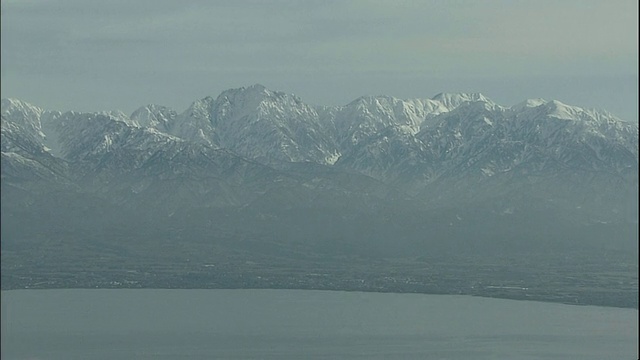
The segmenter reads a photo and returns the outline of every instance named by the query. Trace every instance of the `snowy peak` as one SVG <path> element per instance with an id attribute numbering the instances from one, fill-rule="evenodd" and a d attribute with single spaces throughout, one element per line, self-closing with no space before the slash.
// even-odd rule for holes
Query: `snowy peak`
<path id="1" fill-rule="evenodd" d="M 510 109 L 516 111 L 520 111 L 527 108 L 535 108 L 542 105 L 546 104 L 548 101 L 544 99 L 540 98 L 536 98 L 534 99 L 528 99 L 511 107 Z"/>
<path id="2" fill-rule="evenodd" d="M 14 121 L 18 118 L 24 119 L 27 118 L 38 118 L 42 114 L 43 110 L 28 103 L 17 99 L 9 98 L 3 98 L 1 101 L 1 107 L 0 105 L 1 112 L 1 116 Z"/>
<path id="3" fill-rule="evenodd" d="M 3 127 L 5 122 L 11 122 L 27 131 L 31 136 L 38 137 L 45 137 L 41 132 L 41 127 L 40 118 L 44 111 L 43 110 L 28 103 L 15 99 L 1 99 L 1 114 L 3 125 Z"/>
<path id="4" fill-rule="evenodd" d="M 181 117 L 200 118 L 206 118 L 210 120 L 211 110 L 215 101 L 212 97 L 208 96 L 206 97 L 195 101 L 180 115 Z"/>
<path id="5" fill-rule="evenodd" d="M 8 153 L 33 154 L 46 152 L 43 142 L 45 135 L 42 131 L 41 117 L 45 111 L 28 103 L 13 99 L 2 99 L 1 104 L 1 119 L 2 151 Z"/>
<path id="6" fill-rule="evenodd" d="M 301 101 L 297 96 L 269 90 L 261 85 L 254 85 L 247 88 L 232 89 L 221 93 L 212 105 L 210 118 L 220 145 L 242 155 L 267 163 L 275 161 L 296 162 L 309 161 L 327 164 L 332 163 L 338 156 L 337 151 L 328 136 L 327 129 L 322 127 L 319 122 L 319 116 L 315 109 Z"/>
<path id="7" fill-rule="evenodd" d="M 176 111 L 167 107 L 158 105 L 151 104 L 142 107 L 133 112 L 130 116 L 130 118 L 135 125 L 141 127 L 155 128 L 160 131 L 168 132 L 172 123 L 174 122 L 178 115 Z"/>
<path id="8" fill-rule="evenodd" d="M 261 104 L 265 101 L 277 102 L 277 98 L 282 98 L 286 96 L 284 93 L 270 91 L 259 83 L 251 86 L 227 90 L 221 93 L 217 98 L 215 102 L 220 109 L 220 113 L 215 115 L 225 117 L 229 116 L 236 117 L 241 117 L 247 114 L 255 111 L 259 109 Z M 247 111 L 244 113 L 228 113 L 231 109 L 236 110 L 241 109 Z"/>
<path id="9" fill-rule="evenodd" d="M 28 103 L 13 99 L 2 99 L 2 115 L 1 136 L 2 164 L 2 178 L 20 182 L 25 181 L 30 182 L 35 180 L 49 182 L 59 181 L 63 184 L 66 167 L 63 161 L 53 156 L 51 150 L 45 145 L 50 138 L 43 132 L 41 120 L 45 122 L 48 118 L 55 116 L 56 112 L 45 111 Z"/>
<path id="10" fill-rule="evenodd" d="M 294 112 L 309 113 L 314 116 L 317 116 L 314 109 L 302 102 L 300 98 L 294 95 L 270 90 L 259 84 L 256 84 L 249 87 L 245 87 L 227 90 L 221 93 L 215 101 L 215 106 L 213 120 L 222 121 L 233 119 L 240 119 L 246 117 L 259 118 L 271 116 L 284 116 L 288 112 Z"/>
<path id="11" fill-rule="evenodd" d="M 131 123 L 132 121 L 125 122 L 116 117 L 99 113 L 85 113 L 67 112 L 60 115 L 48 125 L 48 136 L 56 139 L 56 152 L 64 159 L 73 162 L 102 161 L 102 156 L 121 156 L 126 152 L 141 152 L 148 155 L 152 154 L 165 147 L 170 143 L 181 141 L 176 138 L 152 128 L 144 128 Z M 123 166 L 130 165 L 122 163 Z"/>
<path id="12" fill-rule="evenodd" d="M 561 120 L 569 120 L 587 123 L 591 123 L 595 126 L 601 126 L 607 124 L 614 126 L 623 126 L 623 124 L 634 124 L 625 122 L 607 111 L 594 109 L 585 109 L 580 107 L 568 105 L 557 100 L 548 101 L 544 99 L 538 98 L 536 99 L 529 99 L 513 106 L 509 110 L 521 118 L 528 117 L 534 120 L 544 117 L 549 117 Z"/>
<path id="13" fill-rule="evenodd" d="M 171 114 L 162 114 L 163 119 L 168 117 L 165 127 L 170 134 L 182 139 L 215 147 L 217 147 L 217 143 L 215 139 L 215 133 L 211 115 L 215 100 L 209 96 L 192 103 L 189 108 L 179 115 L 174 116 Z"/>
<path id="14" fill-rule="evenodd" d="M 548 109 L 548 116 L 554 117 L 559 119 L 570 120 L 575 120 L 580 118 L 580 114 L 584 112 L 581 108 L 577 107 L 569 106 L 561 102 L 556 100 L 552 100 L 543 105 Z"/>
<path id="15" fill-rule="evenodd" d="M 339 143 L 343 152 L 390 126 L 401 126 L 413 134 L 417 133 L 425 120 L 449 110 L 441 102 L 429 99 L 413 99 L 403 100 L 387 96 L 364 96 L 335 111 L 333 116 Z"/>
<path id="16" fill-rule="evenodd" d="M 480 93 L 439 93 L 432 98 L 432 100 L 437 101 L 443 104 L 447 109 L 452 110 L 456 108 L 462 104 L 472 102 L 483 102 L 488 103 L 492 105 L 496 105 L 493 101 L 489 99 Z"/>
<path id="17" fill-rule="evenodd" d="M 312 162 L 331 166 L 342 157 L 363 159 L 376 152 L 374 147 L 390 145 L 387 159 L 401 159 L 405 148 L 416 154 L 425 150 L 431 159 L 450 159 L 467 156 L 474 142 L 483 141 L 484 149 L 500 146 L 499 142 L 509 141 L 528 145 L 561 147 L 566 142 L 582 142 L 595 137 L 618 143 L 628 152 L 637 155 L 637 143 L 629 139 L 637 136 L 637 125 L 630 125 L 605 112 L 581 109 L 558 101 L 530 99 L 509 108 L 499 106 L 481 93 L 441 93 L 430 99 L 400 99 L 389 96 L 363 96 L 344 106 L 334 107 L 312 107 L 294 95 L 270 90 L 259 83 L 251 86 L 226 90 L 215 98 L 209 96 L 195 101 L 182 114 L 164 106 L 148 105 L 140 108 L 128 116 L 120 112 L 86 113 L 67 113 L 49 112 L 14 99 L 2 99 L 3 139 L 15 133 L 28 134 L 32 143 L 41 143 L 52 155 L 64 157 L 73 141 L 66 131 L 81 136 L 107 131 L 103 125 L 111 121 L 125 126 L 108 125 L 127 132 L 134 128 L 215 148 L 224 148 L 246 158 L 270 165 L 291 162 Z M 113 148 L 116 139 L 129 139 L 105 134 L 96 134 L 107 150 Z M 70 143 L 62 144 L 61 135 Z M 372 158 L 366 161 L 372 164 L 377 160 Z M 359 152 L 356 158 L 350 152 Z"/>
<path id="18" fill-rule="evenodd" d="M 256 97 L 267 96 L 275 92 L 268 89 L 264 86 L 260 84 L 254 84 L 250 86 L 231 89 L 226 90 L 222 92 L 219 96 L 228 97 L 234 97 L 238 96 L 247 97 L 251 97 L 255 98 Z"/>
<path id="19" fill-rule="evenodd" d="M 46 111 L 14 99 L 2 99 L 2 156 L 11 166 L 2 168 L 4 178 L 23 179 L 35 173 L 40 179 L 69 166 L 70 172 L 83 179 L 98 176 L 115 180 L 131 172 L 162 179 L 176 179 L 176 173 L 190 179 L 199 191 L 207 192 L 205 179 L 219 173 L 218 159 L 227 152 L 231 163 L 259 164 L 283 170 L 299 166 L 290 163 L 311 163 L 335 173 L 360 173 L 434 203 L 486 198 L 504 193 L 521 194 L 537 186 L 543 196 L 561 197 L 575 188 L 585 202 L 594 194 L 637 186 L 638 152 L 638 124 L 625 122 L 603 111 L 586 110 L 556 101 L 531 99 L 508 108 L 501 107 L 481 94 L 439 94 L 431 99 L 400 99 L 388 96 L 365 96 L 339 107 L 311 107 L 294 95 L 269 90 L 259 85 L 223 91 L 217 98 L 207 97 L 195 101 L 182 113 L 157 105 L 147 105 L 126 116 L 120 112 L 90 113 Z M 260 184 L 264 178 L 250 177 Z M 243 179 L 242 170 L 234 179 Z"/>

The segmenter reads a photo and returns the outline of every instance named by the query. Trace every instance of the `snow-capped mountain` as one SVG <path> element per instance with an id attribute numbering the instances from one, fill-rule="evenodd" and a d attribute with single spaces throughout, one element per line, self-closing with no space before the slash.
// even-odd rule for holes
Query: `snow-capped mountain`
<path id="1" fill-rule="evenodd" d="M 212 121 L 218 132 L 221 145 L 240 154 L 266 163 L 310 161 L 325 164 L 331 163 L 337 156 L 337 151 L 333 142 L 327 135 L 318 120 L 318 115 L 314 108 L 302 102 L 300 98 L 280 92 L 270 91 L 259 84 L 251 87 L 225 91 L 217 98 L 212 110 Z"/>
<path id="2" fill-rule="evenodd" d="M 58 113 L 46 111 L 21 101 L 13 99 L 2 99 L 1 116 L 2 116 L 1 129 L 2 175 L 3 181 L 15 181 L 21 183 L 33 181 L 52 181 L 63 182 L 67 175 L 68 165 L 65 161 L 53 155 L 51 149 L 47 147 L 48 139 L 43 130 L 41 119 L 49 119 L 55 117 Z"/>
<path id="3" fill-rule="evenodd" d="M 507 108 L 498 105 L 481 94 L 439 94 L 430 99 L 402 100 L 386 96 L 362 97 L 342 107 L 316 107 L 305 104 L 296 96 L 268 90 L 259 84 L 246 88 L 227 90 L 215 99 L 208 97 L 196 101 L 181 114 L 164 106 L 148 105 L 137 110 L 129 117 L 120 112 L 87 113 L 46 111 L 13 99 L 2 99 L 3 152 L 21 150 L 28 153 L 45 151 L 56 157 L 72 162 L 100 154 L 110 153 L 123 146 L 143 150 L 179 141 L 229 150 L 244 158 L 272 165 L 290 162 L 311 162 L 331 165 L 337 161 L 340 167 L 357 171 L 384 181 L 413 177 L 425 184 L 442 176 L 468 176 L 469 171 L 487 178 L 497 173 L 511 172 L 527 167 L 534 172 L 548 168 L 554 171 L 563 166 L 592 171 L 634 172 L 638 157 L 637 124 L 624 122 L 607 113 L 573 107 L 560 102 L 535 99 Z M 423 168 L 418 175 L 414 167 Z"/>
<path id="4" fill-rule="evenodd" d="M 422 100 L 415 99 L 409 100 L 401 100 L 396 98 L 384 96 L 369 97 L 362 97 L 339 109 L 335 114 L 334 122 L 336 126 L 336 136 L 342 150 L 346 152 L 363 141 L 377 134 L 384 129 L 390 126 L 400 126 L 407 132 L 414 134 L 418 132 L 423 122 L 428 118 L 450 110 L 444 104 L 430 99 Z"/>
<path id="5" fill-rule="evenodd" d="M 137 214 L 148 212 L 151 219 L 193 209 L 230 208 L 272 229 L 266 219 L 289 229 L 292 217 L 310 212 L 323 219 L 327 212 L 337 222 L 363 221 L 359 214 L 387 218 L 422 229 L 421 212 L 444 210 L 452 224 L 490 228 L 491 221 L 504 222 L 504 215 L 536 213 L 557 214 L 556 218 L 577 223 L 637 221 L 638 169 L 638 124 L 623 121 L 606 112 L 579 108 L 554 101 L 531 99 L 511 107 L 500 106 L 481 94 L 439 94 L 431 98 L 403 100 L 387 96 L 366 96 L 340 107 L 310 106 L 296 96 L 256 86 L 227 90 L 217 96 L 196 100 L 183 113 L 158 105 L 146 105 L 128 116 L 120 112 L 85 113 L 44 110 L 15 99 L 2 99 L 2 182 L 3 210 L 15 205 L 47 201 L 45 197 L 30 196 L 29 201 L 15 200 L 28 193 L 48 193 L 55 184 L 58 194 L 70 194 L 91 209 L 101 202 L 127 208 Z M 457 219 L 462 212 L 473 213 L 485 220 L 465 223 Z M 391 229 L 401 225 L 388 223 Z"/>
<path id="6" fill-rule="evenodd" d="M 2 99 L 1 105 L 2 127 L 2 152 L 24 152 L 28 153 L 33 152 L 42 151 L 42 145 L 45 135 L 42 133 L 40 120 L 43 110 L 34 106 L 15 99 Z"/>
<path id="7" fill-rule="evenodd" d="M 144 106 L 138 109 L 131 114 L 130 118 L 136 126 L 156 129 L 161 132 L 170 133 L 171 129 L 170 125 L 174 122 L 178 115 L 176 111 L 170 108 L 152 104 L 150 105 Z"/>
<path id="8" fill-rule="evenodd" d="M 255 85 L 249 87 L 224 91 L 215 99 L 208 97 L 196 101 L 182 114 L 169 118 L 166 126 L 167 132 L 187 141 L 203 143 L 210 146 L 226 148 L 242 156 L 266 163 L 292 162 L 309 161 L 326 164 L 332 163 L 339 155 L 333 142 L 319 122 L 319 116 L 314 108 L 303 103 L 298 97 L 279 92 L 271 91 L 260 85 Z"/>

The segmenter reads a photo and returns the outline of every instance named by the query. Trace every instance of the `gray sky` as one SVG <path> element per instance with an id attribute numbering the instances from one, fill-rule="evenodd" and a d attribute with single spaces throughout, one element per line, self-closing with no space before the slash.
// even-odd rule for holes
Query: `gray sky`
<path id="1" fill-rule="evenodd" d="M 299 95 L 307 103 L 323 105 L 343 105 L 362 95 L 390 95 L 402 98 L 428 98 L 440 92 L 481 92 L 502 105 L 512 105 L 528 98 L 556 99 L 572 105 L 606 109 L 626 120 L 638 121 L 638 0 L 519 0 L 345 1 L 236 1 L 118 0 L 100 1 L 78 0 L 1 0 L 1 97 L 15 97 L 48 109 L 93 111 L 118 109 L 128 113 L 145 104 L 156 103 L 182 111 L 193 101 L 208 95 L 216 96 L 225 89 L 260 83 L 269 88 Z"/>

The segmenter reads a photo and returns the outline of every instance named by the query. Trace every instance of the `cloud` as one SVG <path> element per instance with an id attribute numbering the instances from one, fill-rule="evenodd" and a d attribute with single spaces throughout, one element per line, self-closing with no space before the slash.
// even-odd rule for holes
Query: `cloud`
<path id="1" fill-rule="evenodd" d="M 504 0 L 465 1 L 459 0 L 401 1 L 353 0 L 349 1 L 224 1 L 122 0 L 100 1 L 76 0 L 10 0 L 1 2 L 2 91 L 39 92 L 45 82 L 54 81 L 70 88 L 90 88 L 98 78 L 103 87 L 131 89 L 131 101 L 141 93 L 140 84 L 163 82 L 152 90 L 158 98 L 169 99 L 173 90 L 188 82 L 193 92 L 180 94 L 191 96 L 208 87 L 215 93 L 221 85 L 239 86 L 268 80 L 277 85 L 295 84 L 296 88 L 281 90 L 306 92 L 303 84 L 319 86 L 315 95 L 320 99 L 331 98 L 338 87 L 348 87 L 364 93 L 371 89 L 400 88 L 397 81 L 415 79 L 499 79 L 506 78 L 599 76 L 603 77 L 638 76 L 638 3 L 630 0 L 538 0 L 534 1 Z M 92 100 L 80 93 L 75 99 Z"/>

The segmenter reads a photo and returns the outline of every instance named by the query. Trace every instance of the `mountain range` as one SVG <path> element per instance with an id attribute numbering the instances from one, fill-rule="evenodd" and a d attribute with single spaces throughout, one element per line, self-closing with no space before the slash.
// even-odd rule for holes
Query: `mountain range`
<path id="1" fill-rule="evenodd" d="M 481 94 L 439 94 L 431 98 L 403 100 L 388 96 L 363 96 L 343 106 L 313 106 L 302 101 L 299 97 L 254 85 L 197 100 L 182 112 L 160 105 L 144 105 L 129 115 L 117 111 L 89 113 L 46 110 L 16 99 L 2 99 L 1 113 L 2 191 L 2 251 L 22 248 L 28 239 L 67 238 L 88 238 L 99 232 L 110 234 L 109 242 L 119 244 L 140 237 L 182 237 L 213 242 L 229 238 L 268 239 L 286 247 L 304 246 L 307 251 L 377 255 L 402 255 L 436 251 L 491 251 L 495 249 L 552 249 L 572 247 L 637 249 L 638 211 L 638 123 L 624 121 L 605 111 L 583 109 L 553 100 L 531 99 L 510 107 L 503 107 Z"/>

